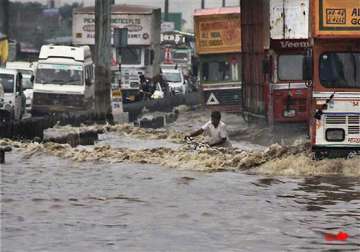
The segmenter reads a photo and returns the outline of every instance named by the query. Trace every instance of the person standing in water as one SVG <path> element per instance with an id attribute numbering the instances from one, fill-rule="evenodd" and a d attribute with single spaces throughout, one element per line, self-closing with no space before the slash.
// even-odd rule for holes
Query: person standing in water
<path id="1" fill-rule="evenodd" d="M 231 147 L 231 144 L 229 140 L 226 128 L 226 124 L 225 123 L 221 121 L 221 113 L 218 111 L 213 111 L 211 114 L 211 120 L 206 123 L 199 129 L 195 131 L 189 135 L 185 136 L 185 138 L 195 137 L 200 135 L 204 133 L 208 138 L 208 143 L 210 147 Z"/>

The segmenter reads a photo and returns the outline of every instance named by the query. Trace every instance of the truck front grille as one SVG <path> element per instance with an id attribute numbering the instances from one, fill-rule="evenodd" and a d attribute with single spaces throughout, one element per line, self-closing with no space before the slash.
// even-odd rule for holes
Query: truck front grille
<path id="1" fill-rule="evenodd" d="M 326 124 L 346 124 L 346 116 L 340 115 L 327 115 L 326 118 Z"/>
<path id="2" fill-rule="evenodd" d="M 82 107 L 84 104 L 83 95 L 69 94 L 62 94 L 42 93 L 34 93 L 33 102 L 34 105 L 51 105 L 69 107 Z"/>
<path id="3" fill-rule="evenodd" d="M 359 125 L 360 123 L 360 116 L 356 115 L 358 116 L 348 116 L 348 123 L 351 124 Z"/>
<path id="4" fill-rule="evenodd" d="M 360 126 L 358 125 L 349 125 L 348 128 L 348 134 L 360 134 Z"/>
<path id="5" fill-rule="evenodd" d="M 345 130 L 347 127 L 347 133 L 350 135 L 356 135 L 360 134 L 360 115 L 326 115 L 326 119 L 325 119 L 327 127 L 328 128 L 339 127 L 339 126 L 344 128 Z"/>

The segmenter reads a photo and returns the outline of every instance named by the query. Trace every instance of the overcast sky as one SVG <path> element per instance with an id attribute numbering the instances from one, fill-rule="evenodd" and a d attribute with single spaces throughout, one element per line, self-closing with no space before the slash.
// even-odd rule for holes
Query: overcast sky
<path id="1" fill-rule="evenodd" d="M 183 12 L 183 18 L 188 22 L 185 26 L 186 29 L 192 29 L 192 14 L 193 10 L 201 7 L 201 0 L 169 0 L 169 12 Z M 137 4 L 158 7 L 164 8 L 164 0 L 115 0 L 115 4 Z M 75 2 L 84 3 L 85 6 L 91 5 L 95 5 L 95 0 L 55 0 L 57 6 L 59 6 L 68 3 L 73 3 Z M 221 7 L 222 3 L 222 0 L 205 0 L 205 7 L 208 8 L 217 7 Z M 226 0 L 226 6 L 239 6 L 239 0 Z M 33 1 L 40 2 L 46 4 L 48 0 L 12 0 L 10 1 L 31 2 L 35 2 Z"/>

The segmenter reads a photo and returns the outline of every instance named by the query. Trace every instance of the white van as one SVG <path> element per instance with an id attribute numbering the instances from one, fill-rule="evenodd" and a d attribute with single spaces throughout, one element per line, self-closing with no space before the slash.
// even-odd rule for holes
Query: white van
<path id="1" fill-rule="evenodd" d="M 184 94 L 188 93 L 188 84 L 186 80 L 184 78 L 182 71 L 179 69 L 168 69 L 166 68 L 161 70 L 163 78 L 164 79 L 168 82 L 170 91 L 175 94 Z"/>
<path id="2" fill-rule="evenodd" d="M 0 105 L 0 113 L 1 121 L 5 119 L 16 120 L 20 120 L 25 112 L 25 97 L 22 90 L 22 77 L 21 73 L 16 70 L 10 69 L 0 68 L 0 85 L 2 86 L 3 94 L 2 101 Z"/>
<path id="3" fill-rule="evenodd" d="M 33 100 L 31 114 L 46 114 L 58 112 L 86 111 L 90 113 L 94 111 L 95 107 L 94 72 L 94 67 L 91 55 L 90 48 L 87 46 L 78 47 L 45 45 L 41 47 L 39 59 L 36 69 L 33 90 Z"/>
<path id="4" fill-rule="evenodd" d="M 31 107 L 33 95 L 33 84 L 34 72 L 36 68 L 38 62 L 13 61 L 15 62 L 7 62 L 6 67 L 8 69 L 15 69 L 19 71 L 22 75 L 22 83 L 23 91 L 25 95 L 26 99 L 26 111 L 29 112 L 31 111 Z"/>

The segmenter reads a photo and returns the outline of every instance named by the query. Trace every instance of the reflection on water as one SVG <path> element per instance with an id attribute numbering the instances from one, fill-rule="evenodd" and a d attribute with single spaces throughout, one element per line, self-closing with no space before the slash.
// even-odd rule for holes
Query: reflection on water
<path id="1" fill-rule="evenodd" d="M 114 164 L 99 162 L 93 163 L 87 162 L 79 163 L 39 153 L 25 160 L 22 152 L 14 151 L 7 156 L 8 163 L 1 166 L 1 218 L 2 222 L 1 243 L 1 251 L 156 251 L 360 251 L 360 182 L 357 178 L 335 177 L 317 177 L 303 178 L 269 177 L 232 172 L 207 173 L 164 168 L 154 165 L 144 165 L 124 163 Z M 344 230 L 351 237 L 346 241 L 325 241 L 324 232 L 337 233 Z"/>

